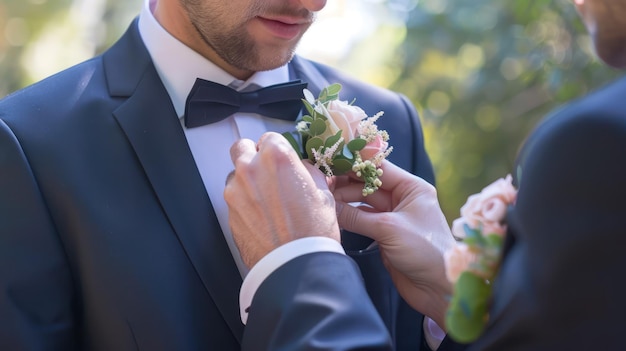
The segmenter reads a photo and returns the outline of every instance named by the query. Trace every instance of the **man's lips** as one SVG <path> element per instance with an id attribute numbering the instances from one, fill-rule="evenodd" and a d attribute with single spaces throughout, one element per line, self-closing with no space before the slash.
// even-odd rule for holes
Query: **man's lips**
<path id="1" fill-rule="evenodd" d="M 284 19 L 277 19 L 262 17 L 256 17 L 264 27 L 275 36 L 283 39 L 290 40 L 296 37 L 306 29 L 310 23 L 307 21 L 286 18 Z"/>

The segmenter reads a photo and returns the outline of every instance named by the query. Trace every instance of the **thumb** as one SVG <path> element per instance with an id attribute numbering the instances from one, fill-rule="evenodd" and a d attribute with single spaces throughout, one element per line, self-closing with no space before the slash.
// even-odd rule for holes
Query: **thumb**
<path id="1" fill-rule="evenodd" d="M 378 218 L 381 214 L 352 206 L 344 202 L 336 201 L 336 208 L 338 223 L 340 227 L 346 230 L 363 235 L 375 240 L 379 240 L 382 235 L 382 231 L 379 230 L 380 222 Z"/>

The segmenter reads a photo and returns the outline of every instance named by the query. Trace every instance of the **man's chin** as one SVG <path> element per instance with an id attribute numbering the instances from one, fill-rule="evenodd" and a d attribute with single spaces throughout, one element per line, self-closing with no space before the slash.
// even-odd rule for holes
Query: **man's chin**
<path id="1" fill-rule="evenodd" d="M 287 53 L 280 55 L 269 55 L 263 56 L 258 59 L 254 63 L 250 62 L 245 69 L 253 71 L 267 71 L 271 70 L 276 69 L 285 65 L 293 59 L 295 52 L 292 50 Z"/>

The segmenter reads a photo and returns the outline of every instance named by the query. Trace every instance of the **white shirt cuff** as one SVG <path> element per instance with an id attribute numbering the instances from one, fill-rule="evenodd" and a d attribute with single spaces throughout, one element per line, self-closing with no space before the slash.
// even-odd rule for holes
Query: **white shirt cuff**
<path id="1" fill-rule="evenodd" d="M 425 315 L 423 324 L 424 336 L 429 347 L 433 350 L 437 350 L 441 344 L 446 335 L 445 331 L 439 327 L 437 323 Z"/>
<path id="2" fill-rule="evenodd" d="M 245 278 L 240 291 L 240 313 L 243 324 L 247 324 L 248 311 L 255 293 L 264 280 L 272 273 L 281 266 L 291 260 L 300 256 L 316 252 L 334 252 L 344 254 L 346 253 L 339 242 L 331 238 L 319 236 L 298 239 L 276 248 L 254 265 Z"/>

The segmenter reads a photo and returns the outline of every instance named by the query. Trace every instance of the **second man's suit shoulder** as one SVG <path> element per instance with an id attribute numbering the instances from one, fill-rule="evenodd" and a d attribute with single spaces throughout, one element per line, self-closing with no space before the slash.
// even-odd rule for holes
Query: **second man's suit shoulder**
<path id="1" fill-rule="evenodd" d="M 544 127 L 551 124 L 566 123 L 585 123 L 584 119 L 589 119 L 588 123 L 594 123 L 599 122 L 604 118 L 613 119 L 617 122 L 622 121 L 626 121 L 626 111 L 622 108 L 624 96 L 626 93 L 626 78 L 622 78 L 604 86 L 584 96 L 570 102 L 564 105 L 550 114 L 540 126 Z"/>
<path id="2" fill-rule="evenodd" d="M 572 101 L 553 111 L 541 122 L 537 126 L 525 146 L 526 149 L 542 140 L 564 140 L 571 137 L 580 139 L 583 135 L 587 138 L 593 136 L 595 131 L 603 134 L 605 130 L 614 133 L 626 133 L 626 111 L 622 108 L 624 96 L 626 92 L 626 78 L 622 78 L 578 99 Z"/>

